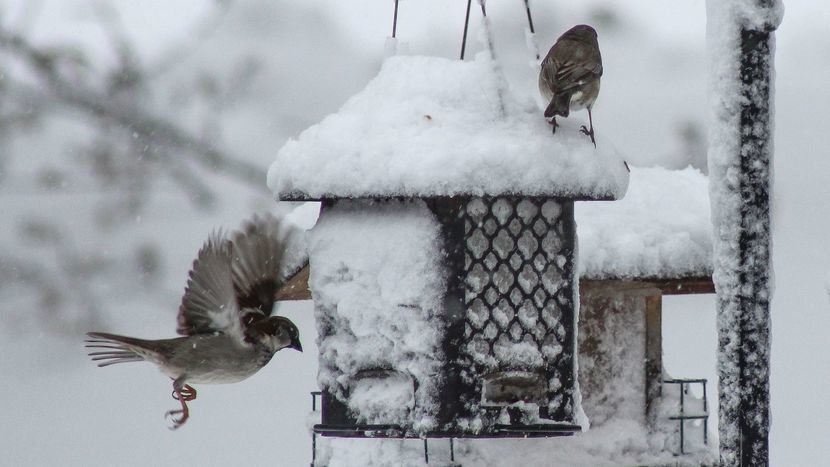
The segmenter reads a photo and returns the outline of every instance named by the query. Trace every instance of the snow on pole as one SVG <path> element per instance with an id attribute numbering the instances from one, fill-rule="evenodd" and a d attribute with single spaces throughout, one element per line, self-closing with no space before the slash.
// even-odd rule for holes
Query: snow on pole
<path id="1" fill-rule="evenodd" d="M 774 31 L 782 19 L 783 8 L 778 0 L 708 0 L 707 5 L 707 23 L 710 59 L 712 111 L 710 130 L 709 166 L 711 179 L 710 194 L 715 235 L 714 281 L 718 297 L 718 326 L 719 340 L 718 367 L 720 391 L 719 409 L 720 461 L 723 466 L 768 466 L 769 400 L 769 340 L 771 284 L 770 225 L 770 192 L 772 187 L 773 71 Z"/>
<path id="2" fill-rule="evenodd" d="M 533 23 L 529 1 L 530 0 L 524 0 L 525 8 L 528 21 L 528 28 L 525 29 L 525 34 L 526 44 L 531 54 L 535 56 L 535 61 L 532 62 L 534 67 L 537 66 L 541 58 L 538 46 L 535 37 L 535 29 Z"/>
<path id="3" fill-rule="evenodd" d="M 391 36 L 387 37 L 384 46 L 384 57 L 388 58 L 396 55 L 408 53 L 408 44 L 405 42 L 401 42 L 397 37 L 398 9 L 399 11 L 399 0 L 394 0 L 394 5 L 392 25 L 392 32 Z"/>
<path id="4" fill-rule="evenodd" d="M 506 113 L 504 99 L 504 90 L 507 85 L 500 63 L 497 58 L 495 48 L 492 29 L 486 11 L 486 0 L 478 0 L 482 14 L 482 41 L 485 45 L 490 55 L 493 72 L 496 77 L 499 81 L 499 85 L 497 88 L 497 92 L 499 108 L 499 116 L 504 117 Z"/>

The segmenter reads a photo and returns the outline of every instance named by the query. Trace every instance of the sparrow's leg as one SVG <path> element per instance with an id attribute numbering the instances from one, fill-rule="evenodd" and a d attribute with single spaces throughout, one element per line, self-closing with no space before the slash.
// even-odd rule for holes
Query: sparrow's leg
<path id="1" fill-rule="evenodd" d="M 594 131 L 592 121 L 592 116 L 591 109 L 589 106 L 588 110 L 590 130 L 583 125 L 581 126 L 580 131 L 584 134 L 589 136 L 596 149 L 596 144 L 594 135 Z"/>
<path id="2" fill-rule="evenodd" d="M 548 122 L 551 126 L 552 130 L 552 134 L 555 134 L 556 130 L 557 127 L 559 126 L 557 122 L 556 121 L 555 116 L 548 120 Z"/>
<path id="3" fill-rule="evenodd" d="M 184 384 L 184 378 L 181 377 L 173 381 L 173 398 L 179 401 L 181 405 L 181 410 L 171 410 L 165 413 L 165 418 L 169 417 L 173 424 L 170 428 L 171 430 L 175 430 L 184 424 L 189 419 L 189 411 L 186 402 L 195 398 L 195 390 L 191 387 Z M 177 419 L 173 416 L 180 415 Z"/>
<path id="4" fill-rule="evenodd" d="M 176 400 L 180 400 L 180 394 L 184 401 L 188 402 L 196 399 L 197 391 L 192 387 L 186 384 L 181 389 L 180 393 L 178 393 L 174 390 L 172 393 L 172 397 Z"/>

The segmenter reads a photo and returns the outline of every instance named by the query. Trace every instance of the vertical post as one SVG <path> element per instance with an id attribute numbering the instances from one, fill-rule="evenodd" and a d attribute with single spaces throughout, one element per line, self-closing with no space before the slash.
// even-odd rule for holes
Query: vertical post
<path id="1" fill-rule="evenodd" d="M 781 9 L 778 0 L 755 0 L 751 2 L 726 2 L 710 0 L 707 7 L 717 13 L 708 15 L 717 36 L 710 39 L 729 52 L 714 58 L 714 128 L 709 154 L 713 217 L 715 224 L 716 250 L 714 281 L 718 298 L 718 342 L 720 462 L 722 466 L 744 466 L 763 467 L 769 465 L 769 369 L 770 297 L 771 293 L 770 208 L 772 145 L 772 54 L 775 28 L 780 20 Z"/>
<path id="2" fill-rule="evenodd" d="M 706 414 L 706 418 L 704 419 L 703 426 L 703 434 L 704 444 L 708 445 L 708 419 L 709 410 L 708 405 L 707 392 L 706 387 L 707 381 L 705 378 L 702 382 L 703 396 L 703 404 L 704 414 Z"/>
<path id="3" fill-rule="evenodd" d="M 742 465 L 762 466 L 768 465 L 769 387 L 770 251 L 770 219 L 771 163 L 770 88 L 771 74 L 770 32 L 742 28 L 741 33 L 741 94 L 746 100 L 741 108 L 740 125 L 741 142 L 740 167 L 741 228 L 738 243 L 739 282 L 742 287 L 736 294 L 738 305 L 737 327 L 741 344 L 739 351 L 741 396 L 739 429 L 741 434 L 740 456 Z M 763 129 L 759 132 L 754 129 L 758 126 Z"/>
<path id="4" fill-rule="evenodd" d="M 459 352 L 464 342 L 465 317 L 466 313 L 464 302 L 464 268 L 465 256 L 464 247 L 465 241 L 464 220 L 458 215 L 468 200 L 465 196 L 449 198 L 442 197 L 427 200 L 427 205 L 440 222 L 443 241 L 442 253 L 447 271 L 447 288 L 443 304 L 445 329 L 442 347 L 446 361 L 440 390 L 441 400 L 438 416 L 438 423 L 449 427 L 459 418 L 467 415 L 463 401 L 475 399 L 475 385 L 462 379 L 462 370 L 464 366 L 461 362 Z"/>
<path id="5" fill-rule="evenodd" d="M 644 297 L 645 303 L 645 398 L 646 419 L 650 426 L 656 419 L 656 403 L 661 394 L 662 382 L 662 293 L 656 289 L 653 293 Z"/>
<path id="6" fill-rule="evenodd" d="M 685 383 L 681 381 L 679 386 L 680 388 L 680 415 L 679 419 L 680 427 L 680 453 L 685 455 L 685 438 L 684 434 L 685 426 L 685 394 L 686 392 L 685 387 Z"/>
<path id="7" fill-rule="evenodd" d="M 312 429 L 312 458 L 311 462 L 310 467 L 315 467 L 316 463 L 316 432 Z M 317 397 L 321 395 L 321 392 L 317 391 L 311 391 L 312 401 L 312 412 L 317 412 Z"/>

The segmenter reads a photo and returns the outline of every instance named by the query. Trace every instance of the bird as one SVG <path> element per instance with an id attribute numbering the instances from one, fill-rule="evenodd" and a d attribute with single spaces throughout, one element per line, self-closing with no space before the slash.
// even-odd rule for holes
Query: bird
<path id="1" fill-rule="evenodd" d="M 603 73 L 602 61 L 595 29 L 588 25 L 581 24 L 573 27 L 561 35 L 555 42 L 542 62 L 538 83 L 541 94 L 549 103 L 543 115 L 550 120 L 554 134 L 557 126 L 555 117 L 559 115 L 567 118 L 570 112 L 587 108 L 589 118 L 590 130 L 583 125 L 580 130 L 584 134 L 588 135 L 596 148 L 591 110 L 600 90 L 600 80 Z"/>
<path id="2" fill-rule="evenodd" d="M 298 328 L 291 320 L 282 316 L 271 316 L 277 290 L 282 282 L 283 257 L 291 232 L 281 235 L 286 230 L 274 215 L 257 216 L 243 224 L 243 228 L 229 236 L 220 231 L 211 233 L 194 259 L 177 317 L 177 332 L 181 337 L 156 340 L 143 339 L 102 332 L 89 332 L 85 341 L 91 358 L 100 368 L 119 363 L 146 361 L 153 363 L 173 381 L 173 398 L 180 402 L 181 409 L 168 411 L 164 416 L 171 419 L 173 431 L 182 426 L 189 418 L 188 403 L 196 398 L 196 390 L 188 383 L 232 383 L 246 379 L 265 366 L 279 350 L 286 348 L 302 351 Z"/>

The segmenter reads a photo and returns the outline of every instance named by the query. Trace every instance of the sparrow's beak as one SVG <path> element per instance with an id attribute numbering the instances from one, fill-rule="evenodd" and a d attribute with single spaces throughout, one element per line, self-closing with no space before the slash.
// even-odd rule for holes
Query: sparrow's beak
<path id="1" fill-rule="evenodd" d="M 302 352 L 302 346 L 298 338 L 294 340 L 293 339 L 291 343 L 288 347 L 296 350 L 300 352 Z"/>

